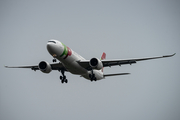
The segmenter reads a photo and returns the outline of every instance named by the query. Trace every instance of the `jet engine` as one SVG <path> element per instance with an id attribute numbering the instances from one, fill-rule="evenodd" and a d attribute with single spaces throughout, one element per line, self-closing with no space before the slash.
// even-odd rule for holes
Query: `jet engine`
<path id="1" fill-rule="evenodd" d="M 103 68 L 103 65 L 101 61 L 97 58 L 93 58 L 89 61 L 91 62 L 89 63 L 92 68 L 95 69 L 99 70 Z"/>
<path id="2" fill-rule="evenodd" d="M 38 66 L 40 70 L 44 73 L 50 73 L 52 71 L 51 66 L 48 62 L 44 61 L 41 61 Z"/>

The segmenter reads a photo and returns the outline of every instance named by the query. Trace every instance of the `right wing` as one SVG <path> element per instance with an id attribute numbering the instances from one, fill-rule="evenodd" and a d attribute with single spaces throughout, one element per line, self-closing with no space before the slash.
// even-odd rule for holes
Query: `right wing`
<path id="1" fill-rule="evenodd" d="M 67 71 L 65 67 L 64 67 L 62 63 L 57 63 L 53 64 L 49 64 L 51 65 L 51 69 L 54 70 L 63 70 Z M 29 68 L 35 71 L 38 70 L 39 70 L 39 69 L 38 65 L 34 65 L 32 66 L 4 66 L 7 68 Z"/>

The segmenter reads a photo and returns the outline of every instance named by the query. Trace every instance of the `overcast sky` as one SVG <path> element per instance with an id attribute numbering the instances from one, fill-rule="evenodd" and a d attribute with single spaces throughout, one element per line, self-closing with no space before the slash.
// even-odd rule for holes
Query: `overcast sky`
<path id="1" fill-rule="evenodd" d="M 129 1 L 111 0 L 107 1 L 103 0 L 75 0 L 71 1 L 67 0 L 52 0 L 48 1 L 42 0 L 12 0 L 14 1 L 1 0 L 0 3 L 0 67 L 0 120 L 82 120 L 116 120 L 120 119 L 125 120 L 180 120 L 180 58 L 179 54 L 180 48 L 180 2 L 177 0 L 151 0 L 147 1 L 135 0 Z M 52 64 L 52 57 L 48 52 L 46 48 L 47 41 L 53 38 L 62 42 L 87 59 L 94 57 L 100 57 L 104 51 L 107 55 L 107 59 L 120 59 L 149 57 L 177 53 L 174 57 L 162 59 L 139 62 L 136 64 L 113 67 L 104 69 L 104 73 L 120 73 L 127 72 L 131 75 L 110 77 L 103 80 L 95 82 L 91 82 L 81 77 L 69 73 L 65 73 L 69 81 L 68 84 L 61 84 L 59 79 L 60 73 L 57 71 L 53 71 L 49 74 L 45 74 L 40 71 L 35 72 L 29 69 L 10 69 L 4 68 L 4 65 L 14 66 L 25 65 L 37 65 L 42 59 Z"/>

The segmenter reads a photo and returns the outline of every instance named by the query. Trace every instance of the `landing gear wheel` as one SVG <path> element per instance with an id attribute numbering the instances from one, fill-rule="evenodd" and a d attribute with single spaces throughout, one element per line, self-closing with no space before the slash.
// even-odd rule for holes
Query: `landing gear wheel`
<path id="1" fill-rule="evenodd" d="M 53 62 L 56 62 L 56 59 L 54 57 Z"/>
<path id="2" fill-rule="evenodd" d="M 89 74 L 89 79 L 90 77 L 91 82 L 94 81 L 96 81 L 97 80 L 95 76 L 95 74 L 91 73 L 93 74 Z"/>
<path id="3" fill-rule="evenodd" d="M 65 83 L 68 83 L 68 81 L 69 80 L 65 79 Z"/>
<path id="4" fill-rule="evenodd" d="M 64 80 L 61 80 L 62 85 L 64 82 Z"/>
<path id="5" fill-rule="evenodd" d="M 61 81 L 62 85 L 64 83 L 68 83 L 68 80 L 66 79 L 62 79 Z"/>

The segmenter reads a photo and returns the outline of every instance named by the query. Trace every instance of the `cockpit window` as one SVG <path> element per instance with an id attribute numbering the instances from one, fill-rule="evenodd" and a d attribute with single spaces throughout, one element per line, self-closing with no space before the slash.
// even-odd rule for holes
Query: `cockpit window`
<path id="1" fill-rule="evenodd" d="M 56 44 L 56 42 L 54 41 L 49 41 L 47 42 L 51 42 Z"/>

